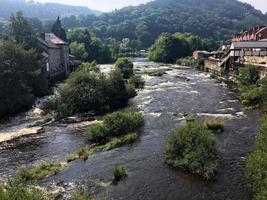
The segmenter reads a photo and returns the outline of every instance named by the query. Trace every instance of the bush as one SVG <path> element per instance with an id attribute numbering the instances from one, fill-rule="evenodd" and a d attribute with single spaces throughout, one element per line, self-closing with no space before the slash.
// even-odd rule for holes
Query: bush
<path id="1" fill-rule="evenodd" d="M 78 157 L 74 154 L 69 154 L 66 159 L 67 159 L 68 164 L 69 163 L 77 159 Z"/>
<path id="2" fill-rule="evenodd" d="M 224 123 L 219 121 L 205 121 L 204 123 L 204 127 L 209 130 L 213 131 L 215 133 L 220 133 L 224 131 Z"/>
<path id="3" fill-rule="evenodd" d="M 267 199 L 267 115 L 265 115 L 261 120 L 259 133 L 257 137 L 255 145 L 255 149 L 248 158 L 246 164 L 246 174 L 249 180 L 252 185 L 255 192 L 255 198 L 256 200 L 260 200 Z"/>
<path id="4" fill-rule="evenodd" d="M 42 97 L 49 94 L 49 87 L 50 85 L 49 80 L 47 75 L 39 69 L 34 72 L 33 71 L 32 86 L 32 91 L 34 95 L 38 97 Z"/>
<path id="5" fill-rule="evenodd" d="M 51 96 L 53 97 L 48 98 L 43 104 L 41 108 L 43 108 L 41 109 L 45 111 L 43 112 L 49 113 L 47 112 L 56 111 L 58 108 L 58 98 L 55 96 Z"/>
<path id="6" fill-rule="evenodd" d="M 258 71 L 255 66 L 249 65 L 245 66 L 244 68 L 240 68 L 238 80 L 240 85 L 243 86 L 249 86 L 255 84 L 256 84 L 256 83 L 260 78 L 259 72 Z"/>
<path id="7" fill-rule="evenodd" d="M 39 189 L 34 185 L 30 185 L 29 183 L 25 182 L 21 179 L 17 177 L 10 179 L 5 183 L 0 183 L 0 199 L 3 200 L 52 200 L 53 198 L 47 193 L 43 190 Z"/>
<path id="8" fill-rule="evenodd" d="M 128 83 L 126 84 L 127 98 L 131 99 L 129 98 L 131 98 L 135 97 L 137 94 L 136 90 L 133 84 Z"/>
<path id="9" fill-rule="evenodd" d="M 65 167 L 63 164 L 59 163 L 43 163 L 39 165 L 39 166 L 31 168 L 22 168 L 17 171 L 17 176 L 23 180 L 27 181 L 32 180 L 40 180 L 49 176 L 55 175 L 56 174 L 63 170 Z"/>
<path id="10" fill-rule="evenodd" d="M 199 60 L 192 58 L 194 57 L 188 56 L 190 57 L 181 58 L 176 61 L 176 62 L 178 65 L 187 66 L 196 67 L 198 65 L 199 61 Z"/>
<path id="11" fill-rule="evenodd" d="M 191 121 L 193 122 L 188 122 L 186 126 L 179 128 L 175 130 L 169 135 L 168 140 L 166 147 L 166 162 L 172 167 L 188 171 L 195 174 L 201 175 L 203 178 L 208 180 L 214 178 L 218 166 L 219 154 L 215 142 L 215 138 L 211 131 L 207 130 L 202 124 L 196 121 Z"/>
<path id="12" fill-rule="evenodd" d="M 26 51 L 22 45 L 16 44 L 10 41 L 4 40 L 6 41 L 0 40 L 0 64 L 1 68 L 0 73 L 0 118 L 19 113 L 26 110 L 31 108 L 34 102 L 34 95 L 42 96 L 47 87 L 45 78 L 41 77 L 40 70 L 41 72 L 41 66 L 37 57 L 37 53 L 33 50 Z"/>
<path id="13" fill-rule="evenodd" d="M 99 124 L 94 124 L 90 126 L 89 127 L 87 130 L 87 137 L 89 141 L 96 143 L 104 143 L 106 142 L 108 138 L 107 139 L 108 134 L 109 136 L 108 129 L 107 127 L 102 124 L 104 123 L 97 123 Z"/>
<path id="14" fill-rule="evenodd" d="M 241 100 L 242 104 L 248 107 L 252 106 L 255 107 L 259 107 L 264 102 L 265 96 L 263 91 L 264 91 L 262 87 L 258 87 L 257 85 L 252 85 L 247 87 L 246 87 L 242 89 L 241 94 Z"/>
<path id="15" fill-rule="evenodd" d="M 109 131 L 112 136 L 119 136 L 134 131 L 138 128 L 143 125 L 144 120 L 142 114 L 133 109 L 126 109 L 123 111 L 116 112 L 106 115 L 104 118 L 104 124 L 108 129 L 108 133 Z"/>
<path id="16" fill-rule="evenodd" d="M 114 182 L 117 182 L 126 177 L 127 177 L 127 168 L 123 166 L 117 166 L 112 169 L 112 170 L 114 178 L 114 180 L 113 178 Z"/>
<path id="17" fill-rule="evenodd" d="M 88 160 L 89 156 L 89 153 L 87 149 L 83 148 L 79 148 L 77 151 L 78 158 L 85 161 Z"/>
<path id="18" fill-rule="evenodd" d="M 148 75 L 151 76 L 163 76 L 165 74 L 164 70 L 158 69 L 156 70 L 147 72 Z"/>
<path id="19" fill-rule="evenodd" d="M 110 139 L 110 138 L 127 134 L 127 133 L 132 132 L 139 128 L 139 127 L 143 125 L 144 120 L 142 114 L 132 109 L 125 109 L 127 110 L 115 112 L 107 115 L 103 118 L 103 123 L 97 124 L 89 127 L 87 131 L 87 136 L 90 141 L 100 143 L 104 143 Z"/>
<path id="20" fill-rule="evenodd" d="M 70 199 L 75 200 L 93 200 L 92 195 L 84 190 L 85 189 L 80 189 L 76 190 L 72 195 L 72 198 Z"/>
<path id="21" fill-rule="evenodd" d="M 134 75 L 136 76 L 134 76 L 129 79 L 129 83 L 133 85 L 135 88 L 139 88 L 140 89 L 144 88 L 145 82 L 145 80 L 140 76 Z"/>
<path id="22" fill-rule="evenodd" d="M 88 67 L 86 64 L 86 67 L 81 68 L 71 74 L 66 83 L 63 87 L 59 89 L 59 94 L 56 98 L 49 101 L 45 104 L 44 108 L 48 110 L 52 108 L 56 108 L 58 112 L 58 117 L 62 118 L 78 113 L 82 113 L 90 111 L 100 112 L 100 113 L 124 107 L 127 103 L 129 99 L 135 95 L 135 89 L 131 86 L 125 83 L 121 73 L 119 70 L 111 71 L 107 76 L 97 70 L 93 67 Z"/>
<path id="23" fill-rule="evenodd" d="M 127 79 L 128 79 L 133 76 L 134 72 L 133 74 L 133 63 L 129 60 L 126 58 L 118 58 L 115 64 L 115 67 L 121 71 L 123 75 L 124 78 Z"/>

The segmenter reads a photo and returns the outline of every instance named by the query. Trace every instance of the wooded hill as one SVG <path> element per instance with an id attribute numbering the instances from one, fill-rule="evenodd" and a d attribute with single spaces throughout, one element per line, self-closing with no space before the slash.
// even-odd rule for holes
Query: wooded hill
<path id="1" fill-rule="evenodd" d="M 62 20 L 64 25 L 68 28 L 73 27 L 86 27 L 97 34 L 98 37 L 105 38 L 112 37 L 121 40 L 124 38 L 129 38 L 133 40 L 141 41 L 143 47 L 147 47 L 151 45 L 159 34 L 163 32 L 168 32 L 172 33 L 179 32 L 188 32 L 203 38 L 214 38 L 216 41 L 227 40 L 234 34 L 238 32 L 243 28 L 267 23 L 267 15 L 265 15 L 260 11 L 248 4 L 240 2 L 236 0 L 157 0 L 138 6 L 132 6 L 128 7 L 108 13 L 105 13 L 98 17 L 94 16 L 67 17 Z"/>
<path id="2" fill-rule="evenodd" d="M 39 3 L 36 3 L 32 1 L 18 0 L 0 0 L 0 19 L 8 19 L 12 13 L 14 13 L 18 11 L 22 11 L 25 16 L 33 18 L 46 19 L 54 20 L 55 19 L 59 16 L 64 17 L 62 16 L 81 15 L 79 14 L 88 15 L 92 14 L 95 15 L 99 15 L 102 13 L 101 12 L 89 9 L 90 8 L 79 6 L 74 6 L 66 5 L 55 3 L 47 3 L 43 4 Z"/>

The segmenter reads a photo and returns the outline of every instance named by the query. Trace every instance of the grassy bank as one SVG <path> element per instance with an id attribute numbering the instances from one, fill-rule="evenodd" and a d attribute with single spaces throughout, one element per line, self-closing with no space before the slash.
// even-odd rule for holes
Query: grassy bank
<path id="1" fill-rule="evenodd" d="M 263 200 L 267 199 L 267 115 L 264 115 L 261 120 L 259 132 L 255 143 L 255 147 L 253 152 L 250 155 L 247 160 L 246 167 L 246 174 L 253 188 L 255 193 L 254 198 L 256 200 Z"/>

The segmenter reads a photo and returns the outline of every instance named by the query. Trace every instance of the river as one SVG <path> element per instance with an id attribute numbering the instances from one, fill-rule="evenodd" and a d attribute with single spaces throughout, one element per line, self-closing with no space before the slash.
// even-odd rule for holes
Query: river
<path id="1" fill-rule="evenodd" d="M 95 154 L 87 161 L 73 161 L 68 168 L 56 175 L 43 180 L 42 184 L 47 185 L 54 183 L 60 184 L 79 183 L 87 186 L 93 192 L 108 199 L 137 200 L 196 200 L 200 199 L 211 200 L 250 200 L 252 193 L 244 174 L 245 159 L 252 148 L 257 132 L 260 113 L 256 111 L 249 112 L 242 108 L 234 93 L 223 84 L 210 78 L 208 74 L 200 73 L 193 69 L 185 67 L 155 64 L 144 59 L 134 59 L 136 73 L 140 73 L 146 80 L 145 88 L 139 91 L 137 96 L 131 100 L 129 104 L 138 107 L 145 115 L 145 126 L 140 130 L 141 138 L 133 144 L 109 151 Z M 225 122 L 225 132 L 216 136 L 217 144 L 222 153 L 218 176 L 216 181 L 205 181 L 196 176 L 172 169 L 164 163 L 164 148 L 168 134 L 173 128 L 184 125 L 185 121 L 184 115 L 190 115 L 202 119 L 217 119 Z M 81 123 L 75 124 L 54 123 L 44 127 L 42 133 L 20 138 L 0 144 L 0 179 L 4 179 L 10 175 L 13 175 L 18 167 L 31 165 L 44 160 L 52 160 L 63 161 L 66 155 L 73 152 L 79 147 L 88 145 L 83 135 L 84 127 Z M 103 183 L 109 181 L 112 177 L 112 168 L 117 165 L 125 165 L 129 171 L 128 177 L 117 185 L 111 185 L 103 187 Z M 24 114 L 2 125 L 2 134 L 7 128 L 14 129 L 22 125 L 14 122 L 19 120 L 23 123 L 35 122 L 35 118 L 26 119 Z M 154 70 L 156 68 L 162 69 L 167 73 L 160 77 L 154 77 L 146 75 L 146 71 Z"/>

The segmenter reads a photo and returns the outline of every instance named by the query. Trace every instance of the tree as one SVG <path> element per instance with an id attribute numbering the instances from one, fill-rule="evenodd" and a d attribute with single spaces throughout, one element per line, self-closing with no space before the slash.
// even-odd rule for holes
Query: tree
<path id="1" fill-rule="evenodd" d="M 84 43 L 73 42 L 70 44 L 70 48 L 71 54 L 75 56 L 76 58 L 77 59 L 85 61 L 89 60 L 88 59 L 88 53 L 86 51 Z"/>
<path id="2" fill-rule="evenodd" d="M 133 63 L 131 61 L 126 58 L 118 58 L 118 59 L 115 64 L 115 67 L 120 70 L 123 75 L 124 78 L 127 79 L 128 79 L 133 76 Z"/>
<path id="3" fill-rule="evenodd" d="M 191 56 L 194 50 L 207 50 L 211 48 L 214 48 L 215 44 L 211 41 L 206 39 L 204 40 L 197 36 L 195 36 L 189 33 L 182 33 L 178 32 L 174 34 L 166 33 L 164 33 L 159 36 L 151 48 L 149 54 L 149 58 L 154 61 L 159 62 L 163 62 L 172 63 L 176 61 L 178 59 L 182 57 Z M 214 45 L 213 47 L 211 46 Z"/>
<path id="4" fill-rule="evenodd" d="M 26 49 L 35 48 L 37 47 L 37 33 L 30 24 L 25 17 L 24 17 L 22 12 L 18 12 L 14 15 L 13 13 L 10 18 L 11 28 L 11 34 L 17 42 L 23 45 Z"/>
<path id="5" fill-rule="evenodd" d="M 51 31 L 53 33 L 60 38 L 65 41 L 67 41 L 67 37 L 66 33 L 61 24 L 61 21 L 59 17 L 58 17 L 54 24 L 53 25 Z"/>
<path id="6" fill-rule="evenodd" d="M 40 84 L 40 81 L 43 80 L 40 76 L 41 76 L 41 68 L 37 58 L 37 55 L 34 50 L 24 50 L 23 46 L 10 41 L 0 41 L 0 118 L 8 115 L 23 111 L 31 107 L 34 100 L 34 89 L 37 93 L 35 86 Z M 46 84 L 42 85 L 43 88 L 47 86 Z"/>
<path id="7" fill-rule="evenodd" d="M 149 54 L 149 58 L 154 61 L 159 62 L 163 62 L 172 63 L 176 61 L 179 58 L 186 56 L 188 56 L 189 47 L 186 41 L 176 37 L 175 36 L 170 34 L 164 33 L 165 34 L 161 34 L 152 47 Z"/>

